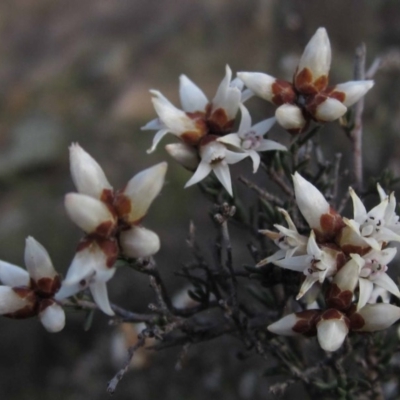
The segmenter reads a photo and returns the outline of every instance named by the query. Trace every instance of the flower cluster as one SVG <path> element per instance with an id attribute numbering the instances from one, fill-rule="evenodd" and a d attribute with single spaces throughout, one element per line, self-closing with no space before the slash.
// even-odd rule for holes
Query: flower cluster
<path id="1" fill-rule="evenodd" d="M 272 140 L 264 139 L 264 135 L 268 132 L 275 122 L 275 118 L 270 118 L 253 125 L 248 111 L 242 103 L 247 99 L 246 91 L 242 92 L 243 82 L 238 79 L 232 80 L 232 70 L 227 65 L 225 76 L 218 88 L 215 96 L 211 103 L 200 88 L 184 75 L 180 76 L 180 97 L 182 110 L 178 109 L 158 91 L 152 90 L 152 102 L 159 117 L 144 126 L 142 130 L 157 130 L 152 146 L 149 152 L 153 152 L 159 142 L 167 133 L 171 133 L 178 137 L 181 142 L 167 145 L 166 149 L 170 155 L 186 168 L 195 172 L 191 179 L 187 182 L 185 187 L 198 183 L 212 171 L 230 195 L 232 196 L 232 189 L 231 178 L 228 165 L 237 163 L 247 157 L 251 157 L 253 164 L 253 171 L 256 172 L 261 161 L 258 152 L 273 150 L 286 150 L 286 147 Z M 237 132 L 233 132 L 234 123 L 239 109 L 241 110 L 241 121 Z"/>
<path id="2" fill-rule="evenodd" d="M 282 335 L 292 335 L 303 334 L 308 336 L 317 335 L 321 347 L 327 351 L 335 351 L 341 346 L 349 331 L 360 332 L 371 332 L 387 328 L 400 318 L 400 308 L 387 303 L 389 299 L 388 292 L 400 298 L 400 292 L 397 286 L 387 273 L 388 265 L 396 254 L 396 247 L 388 247 L 388 241 L 400 241 L 400 227 L 399 218 L 395 212 L 396 201 L 393 192 L 389 197 L 378 184 L 381 202 L 368 212 L 354 190 L 350 188 L 350 194 L 353 201 L 354 215 L 353 219 L 344 218 L 332 208 L 318 189 L 296 172 L 293 178 L 296 201 L 301 213 L 311 229 L 309 237 L 300 234 L 287 212 L 280 209 L 288 224 L 288 228 L 280 225 L 275 225 L 277 232 L 266 230 L 261 231 L 276 243 L 280 249 L 271 256 L 260 262 L 258 267 L 271 263 L 283 268 L 303 273 L 304 279 L 296 299 L 302 298 L 306 293 L 310 294 L 306 301 L 315 308 L 288 315 L 268 327 L 271 332 Z M 323 288 L 324 301 L 315 306 L 315 300 L 321 290 L 309 290 Z M 385 303 L 376 303 L 380 296 Z"/>
<path id="3" fill-rule="evenodd" d="M 76 252 L 63 282 L 54 269 L 47 251 L 36 241 L 30 237 L 26 240 L 25 261 L 28 272 L 4 261 L 0 261 L 0 281 L 5 285 L 0 287 L 0 315 L 20 319 L 38 315 L 46 329 L 53 332 L 61 330 L 66 322 L 62 305 L 63 301 L 88 287 L 97 306 L 107 315 L 114 315 L 108 299 L 106 282 L 112 278 L 116 270 L 115 262 L 120 255 L 133 258 L 141 258 L 150 257 L 160 249 L 160 241 L 157 234 L 140 225 L 154 199 L 159 193 L 163 185 L 167 166 L 165 162 L 144 170 L 133 177 L 122 190 L 114 191 L 99 164 L 77 144 L 72 144 L 70 148 L 70 163 L 71 175 L 78 192 L 67 194 L 65 198 L 65 206 L 70 219 L 86 233 L 78 245 Z"/>
<path id="4" fill-rule="evenodd" d="M 301 57 L 292 82 L 278 79 L 264 73 L 254 72 L 239 72 L 238 76 L 254 94 L 272 103 L 278 107 L 275 114 L 277 120 L 280 125 L 291 133 L 298 133 L 304 131 L 312 120 L 319 122 L 326 122 L 336 120 L 345 114 L 348 107 L 357 102 L 373 85 L 373 80 L 351 81 L 333 86 L 328 86 L 328 77 L 331 61 L 331 48 L 329 39 L 325 28 L 319 28 L 307 45 Z"/>

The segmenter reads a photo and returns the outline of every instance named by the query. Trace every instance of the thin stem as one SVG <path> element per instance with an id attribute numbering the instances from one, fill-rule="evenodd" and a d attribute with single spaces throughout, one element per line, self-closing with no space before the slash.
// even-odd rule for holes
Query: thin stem
<path id="1" fill-rule="evenodd" d="M 362 146 L 362 133 L 363 135 L 362 117 L 364 106 L 364 96 L 355 104 L 355 115 L 353 128 L 350 132 L 350 137 L 352 145 L 355 186 L 358 191 L 362 191 L 363 185 L 363 169 Z M 354 76 L 355 80 L 361 80 L 365 79 L 365 69 L 366 51 L 366 47 L 363 42 L 356 50 L 355 61 Z"/>

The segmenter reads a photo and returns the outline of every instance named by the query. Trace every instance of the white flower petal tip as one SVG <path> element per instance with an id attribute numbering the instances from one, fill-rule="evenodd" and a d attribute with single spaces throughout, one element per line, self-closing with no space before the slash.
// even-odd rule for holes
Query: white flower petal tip
<path id="1" fill-rule="evenodd" d="M 36 281 L 42 278 L 53 278 L 58 275 L 54 268 L 49 255 L 46 249 L 38 242 L 32 237 L 28 237 L 26 240 L 25 253 L 25 264 L 30 276 Z"/>
<path id="2" fill-rule="evenodd" d="M 181 75 L 179 79 L 180 79 L 180 85 L 179 89 L 180 93 L 180 98 L 183 110 L 187 112 L 204 112 L 208 104 L 208 99 L 200 88 L 195 84 L 185 75 Z"/>
<path id="3" fill-rule="evenodd" d="M 33 306 L 30 300 L 28 294 L 28 297 L 21 296 L 15 292 L 13 288 L 6 286 L 0 286 L 0 315 L 6 315 L 11 314 L 18 313 L 18 311 L 24 309 L 28 306 Z"/>
<path id="4" fill-rule="evenodd" d="M 349 331 L 348 322 L 347 318 L 337 310 L 331 309 L 326 311 L 322 314 L 321 319 L 317 324 L 317 335 L 318 341 L 322 349 L 328 352 L 333 352 L 339 349 L 342 345 Z"/>
<path id="5" fill-rule="evenodd" d="M 30 282 L 30 277 L 28 272 L 20 267 L 4 261 L 0 260 L 0 282 L 5 285 L 12 287 L 23 286 L 28 286 Z"/>
<path id="6" fill-rule="evenodd" d="M 330 205 L 320 191 L 297 172 L 293 176 L 293 181 L 296 200 L 298 206 L 302 214 L 312 229 L 321 230 L 321 216 L 330 212 Z"/>
<path id="7" fill-rule="evenodd" d="M 151 204 L 160 192 L 164 184 L 166 172 L 168 166 L 166 162 L 163 162 L 144 170 L 135 175 L 128 183 L 121 195 L 116 199 L 116 206 L 120 216 L 127 214 L 128 222 L 134 223 L 143 218 L 146 214 Z M 127 209 L 127 201 L 128 200 L 129 205 Z"/>
<path id="8" fill-rule="evenodd" d="M 115 227 L 115 219 L 105 204 L 101 201 L 87 195 L 76 193 L 70 193 L 65 196 L 65 205 L 67 213 L 71 220 L 86 233 L 93 233 L 97 231 L 105 236 L 109 235 Z"/>
<path id="9" fill-rule="evenodd" d="M 400 308 L 395 306 L 391 304 L 381 303 L 376 304 L 369 304 L 360 309 L 357 313 L 353 314 L 350 318 L 352 327 L 352 329 L 357 331 L 372 332 L 386 329 L 394 323 L 400 318 Z"/>
<path id="10" fill-rule="evenodd" d="M 72 143 L 69 148 L 70 154 L 70 169 L 72 178 L 78 192 L 96 198 L 100 198 L 104 190 L 108 190 L 112 191 L 112 187 L 108 181 L 100 165 L 77 143 Z"/>
<path id="11" fill-rule="evenodd" d="M 289 314 L 276 322 L 268 326 L 267 329 L 271 332 L 278 335 L 289 336 L 295 336 L 299 334 L 293 330 L 293 328 L 298 321 L 298 319 L 295 314 Z"/>
<path id="12" fill-rule="evenodd" d="M 160 241 L 158 235 L 152 231 L 139 226 L 135 226 L 130 229 L 122 232 L 120 236 L 120 243 L 124 254 L 129 257 L 136 258 L 142 258 L 149 257 L 157 253 L 160 248 Z"/>
<path id="13" fill-rule="evenodd" d="M 298 68 L 295 77 L 295 85 L 297 89 L 303 92 L 307 92 L 314 93 L 324 89 L 328 83 L 328 75 L 331 63 L 331 48 L 329 38 L 325 28 L 319 28 L 307 44 L 299 62 Z"/>
<path id="14" fill-rule="evenodd" d="M 272 102 L 274 95 L 272 88 L 273 84 L 276 82 L 276 78 L 273 77 L 264 73 L 252 72 L 238 72 L 237 75 L 244 83 L 247 87 L 249 89 L 258 96 L 268 101 Z"/>
<path id="15" fill-rule="evenodd" d="M 301 132 L 306 125 L 306 121 L 303 115 L 301 110 L 298 106 L 290 104 L 283 104 L 276 109 L 275 116 L 278 122 L 282 127 L 290 132 L 296 133 Z"/>
<path id="16" fill-rule="evenodd" d="M 341 92 L 346 96 L 342 102 L 346 107 L 350 107 L 354 104 L 368 92 L 374 85 L 374 80 L 365 80 L 363 81 L 352 81 L 336 85 L 334 91 L 335 92 Z"/>
<path id="17" fill-rule="evenodd" d="M 267 329 L 271 332 L 279 335 L 288 336 L 295 336 L 301 334 L 306 334 L 312 332 L 315 328 L 315 324 L 316 320 L 320 314 L 320 310 L 307 310 L 301 312 L 290 314 L 282 318 L 276 322 L 268 326 Z"/>
<path id="18" fill-rule="evenodd" d="M 314 117 L 318 120 L 322 122 L 328 122 L 333 121 L 343 116 L 347 112 L 347 107 L 343 103 L 336 99 L 327 97 L 327 99 L 318 105 L 314 113 Z"/>
<path id="19" fill-rule="evenodd" d="M 39 313 L 39 318 L 41 322 L 45 328 L 48 332 L 55 333 L 60 331 L 64 328 L 65 324 L 65 315 L 64 311 L 61 306 L 55 303 L 52 304 Z"/>
<path id="20" fill-rule="evenodd" d="M 115 314 L 111 307 L 108 296 L 107 288 L 105 282 L 99 281 L 90 284 L 90 290 L 93 297 L 93 299 L 101 311 L 110 316 L 114 316 Z"/>

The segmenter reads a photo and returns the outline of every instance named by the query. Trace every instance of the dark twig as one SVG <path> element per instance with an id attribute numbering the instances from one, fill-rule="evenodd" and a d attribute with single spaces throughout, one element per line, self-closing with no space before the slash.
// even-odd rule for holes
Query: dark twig
<path id="1" fill-rule="evenodd" d="M 241 175 L 242 176 L 239 176 L 238 180 L 244 184 L 250 189 L 256 192 L 260 197 L 261 198 L 270 202 L 275 205 L 282 207 L 284 205 L 283 201 L 276 196 L 273 195 L 262 189 L 257 185 Z"/>

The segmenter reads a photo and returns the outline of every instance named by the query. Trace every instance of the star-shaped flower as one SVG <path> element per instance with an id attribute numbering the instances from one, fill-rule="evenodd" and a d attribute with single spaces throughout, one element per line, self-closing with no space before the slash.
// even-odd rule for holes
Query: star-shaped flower
<path id="1" fill-rule="evenodd" d="M 282 213 L 288 225 L 288 228 L 278 224 L 274 224 L 274 227 L 280 232 L 276 232 L 268 230 L 259 230 L 259 232 L 270 238 L 280 249 L 272 255 L 259 262 L 256 266 L 259 267 L 273 262 L 277 260 L 290 258 L 296 255 L 303 255 L 307 253 L 306 251 L 308 238 L 300 234 L 287 211 L 281 208 L 277 208 L 279 212 Z"/>
<path id="2" fill-rule="evenodd" d="M 311 120 L 322 122 L 332 121 L 339 118 L 345 114 L 348 107 L 356 103 L 374 85 L 372 80 L 352 81 L 334 86 L 328 86 L 328 75 L 331 63 L 331 48 L 328 36 L 325 28 L 319 28 L 306 46 L 294 75 L 293 83 L 278 79 L 264 73 L 252 72 L 239 72 L 238 76 L 250 90 L 260 97 L 278 106 L 275 115 L 279 124 L 291 133 L 298 133 L 304 131 Z"/>
<path id="3" fill-rule="evenodd" d="M 327 278 L 333 276 L 336 272 L 343 264 L 343 253 L 337 250 L 324 246 L 320 246 L 316 243 L 314 230 L 311 233 L 307 243 L 307 254 L 274 261 L 272 262 L 277 266 L 295 271 L 302 272 L 306 277 L 296 298 L 298 300 L 317 282 L 321 283 Z"/>
<path id="4" fill-rule="evenodd" d="M 247 153 L 251 158 L 253 162 L 253 170 L 254 174 L 258 170 L 260 163 L 260 157 L 259 152 L 274 150 L 287 151 L 286 147 L 272 140 L 264 139 L 264 135 L 271 129 L 276 120 L 275 118 L 270 118 L 262 121 L 252 126 L 251 117 L 247 109 L 244 105 L 240 104 L 241 116 L 241 120 L 239 128 L 237 132 L 226 135 L 218 139 L 218 141 L 231 146 Z"/>
<path id="5" fill-rule="evenodd" d="M 159 91 L 151 90 L 153 105 L 159 117 L 151 121 L 142 128 L 142 130 L 157 130 L 152 146 L 148 151 L 150 153 L 154 151 L 158 143 L 167 133 L 171 133 L 180 138 L 186 144 L 193 146 L 199 145 L 201 139 L 208 134 L 220 136 L 231 132 L 241 99 L 241 91 L 243 84 L 238 80 L 232 81 L 232 70 L 226 65 L 226 73 L 224 78 L 218 88 L 215 96 L 210 103 L 203 91 L 185 75 L 180 75 L 180 88 L 179 92 L 182 107 L 182 111 L 176 107 L 164 96 Z"/>
<path id="6" fill-rule="evenodd" d="M 4 284 L 0 286 L 0 314 L 10 318 L 21 319 L 34 316 L 38 316 L 44 327 L 50 332 L 57 332 L 63 329 L 65 322 L 65 314 L 63 309 L 58 303 L 59 298 L 57 297 L 61 284 L 59 275 L 54 268 L 47 250 L 31 236 L 26 239 L 25 254 L 25 263 L 27 271 L 17 266 L 0 260 L 0 281 Z"/>
<path id="7" fill-rule="evenodd" d="M 375 250 L 381 250 L 382 244 L 391 241 L 400 241 L 400 235 L 391 229 L 395 226 L 394 222 L 397 222 L 397 217 L 394 212 L 394 206 L 387 196 L 376 206 L 368 212 L 361 200 L 352 188 L 348 188 L 353 202 L 354 214 L 354 219 L 343 218 L 344 223 L 348 226 L 343 231 L 340 243 L 342 247 L 345 245 L 360 246 L 361 249 L 370 247 Z"/>

